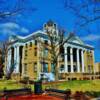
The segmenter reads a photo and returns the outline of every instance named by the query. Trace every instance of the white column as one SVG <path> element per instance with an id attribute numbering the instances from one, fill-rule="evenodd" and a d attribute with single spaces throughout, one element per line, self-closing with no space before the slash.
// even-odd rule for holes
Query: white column
<path id="1" fill-rule="evenodd" d="M 22 76 L 24 76 L 24 68 L 25 62 L 24 64 L 24 59 L 25 53 L 23 48 L 22 60 Z"/>
<path id="2" fill-rule="evenodd" d="M 19 73 L 19 65 L 20 59 L 19 50 L 19 46 L 17 46 L 16 51 L 16 63 L 15 61 L 16 65 L 16 73 Z"/>
<path id="3" fill-rule="evenodd" d="M 73 48 L 71 46 L 70 50 L 71 58 L 71 73 L 73 73 L 74 72 L 73 67 Z"/>
<path id="4" fill-rule="evenodd" d="M 11 67 L 11 48 L 9 51 L 9 67 Z"/>
<path id="5" fill-rule="evenodd" d="M 14 64 L 17 58 L 16 57 L 16 50 L 17 52 L 16 47 L 14 47 Z"/>
<path id="6" fill-rule="evenodd" d="M 7 58 L 7 70 L 9 66 L 9 51 L 8 49 Z"/>
<path id="7" fill-rule="evenodd" d="M 15 45 L 14 50 L 14 64 L 15 70 L 14 68 L 14 73 L 16 73 L 16 68 L 17 60 L 17 56 L 16 52 L 17 54 L 17 49 Z"/>
<path id="8" fill-rule="evenodd" d="M 15 46 L 14 49 L 14 67 L 15 67 L 14 71 L 15 73 L 19 73 L 19 63 L 20 59 L 19 54 L 19 46 Z"/>
<path id="9" fill-rule="evenodd" d="M 11 49 L 8 50 L 8 51 L 7 64 L 7 72 L 11 71 L 10 70 L 11 64 Z"/>
<path id="10" fill-rule="evenodd" d="M 68 66 L 67 61 L 68 63 L 67 54 L 67 48 L 64 48 L 64 54 L 65 60 L 64 58 L 65 68 L 65 72 L 69 73 L 68 72 Z"/>
<path id="11" fill-rule="evenodd" d="M 77 70 L 78 74 L 80 71 L 80 67 L 79 56 L 79 49 L 77 47 Z"/>
<path id="12" fill-rule="evenodd" d="M 95 62 L 94 50 L 92 50 L 93 60 L 93 67 L 94 73 L 96 73 L 96 69 L 94 64 Z"/>
<path id="13" fill-rule="evenodd" d="M 84 53 L 83 52 L 85 51 L 81 50 L 81 54 L 82 64 L 82 71 L 84 74 Z"/>

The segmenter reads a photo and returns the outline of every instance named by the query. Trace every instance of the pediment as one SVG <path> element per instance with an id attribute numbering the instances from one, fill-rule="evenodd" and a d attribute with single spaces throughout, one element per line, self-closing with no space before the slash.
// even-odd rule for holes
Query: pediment
<path id="1" fill-rule="evenodd" d="M 75 36 L 71 38 L 67 41 L 69 42 L 78 44 L 83 45 L 84 43 L 83 42 L 79 37 Z"/>

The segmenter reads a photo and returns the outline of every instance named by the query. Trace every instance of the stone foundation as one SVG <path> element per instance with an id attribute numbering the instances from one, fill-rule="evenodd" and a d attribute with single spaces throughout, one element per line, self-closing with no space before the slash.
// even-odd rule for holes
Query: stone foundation
<path id="1" fill-rule="evenodd" d="M 87 80 L 100 79 L 100 75 L 89 74 L 75 73 L 68 73 L 70 74 L 64 73 L 60 73 L 59 77 L 61 81 L 62 80 Z"/>

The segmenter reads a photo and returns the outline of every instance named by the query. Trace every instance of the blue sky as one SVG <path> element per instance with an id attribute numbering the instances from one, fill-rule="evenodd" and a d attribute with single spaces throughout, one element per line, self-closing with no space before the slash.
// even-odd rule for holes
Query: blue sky
<path id="1" fill-rule="evenodd" d="M 68 32 L 73 32 L 75 29 L 75 25 L 76 17 L 73 13 L 68 10 L 64 8 L 64 4 L 63 1 L 65 0 L 22 0 L 25 1 L 25 7 L 26 9 L 21 12 L 13 16 L 11 16 L 7 18 L 0 19 L 0 40 L 3 41 L 7 39 L 9 35 L 14 34 L 18 34 L 24 36 L 30 34 L 35 31 L 42 29 L 44 23 L 51 19 L 57 23 L 59 27 L 61 27 L 65 29 L 66 30 L 66 34 L 68 34 Z M 89 28 L 92 29 L 92 33 L 91 31 L 90 33 L 83 29 L 81 29 L 81 31 L 74 33 L 77 35 L 81 38 L 84 42 L 94 46 L 95 48 L 95 57 L 96 62 L 100 62 L 100 43 L 99 45 L 100 39 L 100 20 L 93 23 L 89 23 L 91 24 Z M 5 11 L 14 9 L 14 6 L 11 6 L 16 4 L 15 0 L 11 0 L 7 1 L 8 0 L 1 0 L 6 3 L 4 4 L 0 4 L 0 11 Z M 30 6 L 30 8 L 32 7 L 36 9 L 32 11 L 28 9 Z M 95 28 L 98 27 L 98 30 Z M 79 0 L 75 0 L 77 1 Z"/>

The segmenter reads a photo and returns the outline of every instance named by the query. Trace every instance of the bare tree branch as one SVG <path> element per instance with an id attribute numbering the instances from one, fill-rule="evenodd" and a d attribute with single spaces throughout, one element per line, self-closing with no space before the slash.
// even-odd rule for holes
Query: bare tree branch
<path id="1" fill-rule="evenodd" d="M 84 23 L 80 25 L 80 27 L 84 27 L 84 26 L 97 20 L 100 20 L 100 16 L 96 17 L 92 19 L 88 20 Z"/>
<path id="2" fill-rule="evenodd" d="M 29 11 L 33 11 L 37 10 L 37 9 L 33 7 L 28 7 L 28 8 L 25 6 L 29 4 L 25 4 L 27 3 L 23 0 L 16 0 L 16 2 L 14 3 L 16 3 L 13 8 L 12 7 L 10 11 L 9 9 L 6 11 L 2 10 L 4 11 L 0 11 L 0 18 L 3 19 L 8 17 L 17 15 L 18 14 L 23 12 L 24 11 L 28 10 Z M 1 3 L 5 5 L 5 2 L 7 2 L 6 0 L 4 3 L 4 1 L 0 1 L 0 5 Z M 11 6 L 12 6 L 12 5 L 11 4 Z"/>
<path id="3" fill-rule="evenodd" d="M 99 14 L 100 10 L 100 0 L 76 0 L 78 1 L 72 0 L 63 0 L 64 7 L 66 11 L 70 11 L 73 15 L 74 13 L 75 19 L 76 17 L 75 21 L 74 30 L 78 32 L 79 32 L 79 28 L 81 30 L 85 30 L 86 31 L 88 27 L 90 30 L 91 24 L 93 25 L 94 23 L 94 26 L 96 22 L 100 20 L 100 12 Z M 91 32 L 93 32 L 92 30 Z"/>

